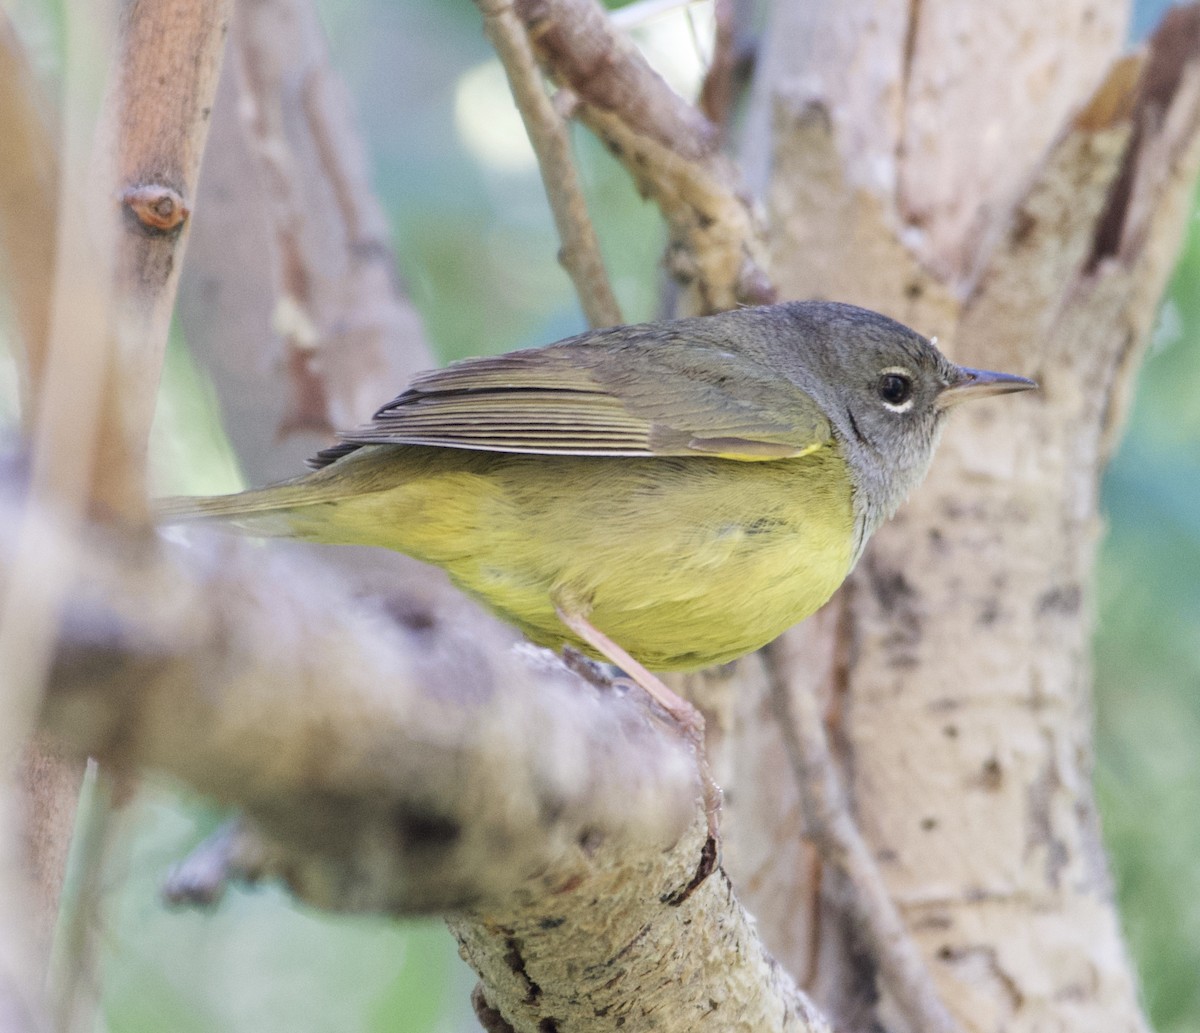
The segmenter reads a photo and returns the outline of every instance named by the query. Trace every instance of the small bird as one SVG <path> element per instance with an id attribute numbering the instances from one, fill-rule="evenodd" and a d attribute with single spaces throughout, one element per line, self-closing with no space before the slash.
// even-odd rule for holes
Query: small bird
<path id="1" fill-rule="evenodd" d="M 842 303 L 792 302 L 701 317 L 593 330 L 546 347 L 466 360 L 418 376 L 407 390 L 309 462 L 314 471 L 293 480 L 228 496 L 164 500 L 159 513 L 167 519 L 217 518 L 259 535 L 388 547 L 444 568 L 457 585 L 545 647 L 570 645 L 627 667 L 629 659 L 652 670 L 690 669 L 730 660 L 756 649 L 819 608 L 850 573 L 870 536 L 925 476 L 949 408 L 961 401 L 1037 387 L 1029 378 L 956 366 L 924 337 L 884 315 Z"/>

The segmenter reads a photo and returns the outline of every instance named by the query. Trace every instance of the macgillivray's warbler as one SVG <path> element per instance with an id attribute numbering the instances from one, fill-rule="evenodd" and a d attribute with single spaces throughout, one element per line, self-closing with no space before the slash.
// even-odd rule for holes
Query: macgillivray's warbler
<path id="1" fill-rule="evenodd" d="M 570 645 L 621 663 L 602 643 L 616 644 L 648 669 L 689 669 L 731 660 L 766 643 L 819 608 L 849 574 L 870 536 L 926 474 L 948 409 L 959 401 L 1037 387 L 1025 377 L 956 367 L 923 336 L 880 314 L 846 304 L 792 302 L 701 317 L 595 330 L 546 347 L 463 361 L 420 376 L 371 420 L 310 460 L 313 471 L 291 481 L 227 496 L 165 500 L 159 513 L 169 519 L 219 518 L 258 535 L 388 547 L 444 568 L 457 585 L 544 646 Z"/>

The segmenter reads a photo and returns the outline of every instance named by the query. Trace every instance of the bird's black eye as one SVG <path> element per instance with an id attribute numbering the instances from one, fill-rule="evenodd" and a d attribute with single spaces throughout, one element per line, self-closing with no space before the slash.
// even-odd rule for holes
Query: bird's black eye
<path id="1" fill-rule="evenodd" d="M 898 408 L 906 405 L 911 399 L 913 391 L 913 382 L 911 377 L 903 372 L 894 370 L 885 372 L 880 376 L 877 388 L 880 397 L 890 408 Z"/>

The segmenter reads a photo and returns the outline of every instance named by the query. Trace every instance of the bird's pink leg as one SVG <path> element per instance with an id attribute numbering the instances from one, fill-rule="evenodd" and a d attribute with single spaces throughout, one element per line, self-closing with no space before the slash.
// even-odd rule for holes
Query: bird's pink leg
<path id="1" fill-rule="evenodd" d="M 704 795 L 710 835 L 717 841 L 717 818 L 720 809 L 721 791 L 711 776 L 704 746 L 705 721 L 699 710 L 672 690 L 656 676 L 580 614 L 556 605 L 556 613 L 565 626 L 602 656 L 625 673 L 629 679 L 650 695 L 679 725 L 695 748 L 704 787 Z"/>

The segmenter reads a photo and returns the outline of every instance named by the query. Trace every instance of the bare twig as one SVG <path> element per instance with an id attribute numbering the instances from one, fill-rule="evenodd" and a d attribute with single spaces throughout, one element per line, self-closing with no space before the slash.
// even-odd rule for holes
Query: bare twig
<path id="1" fill-rule="evenodd" d="M 724 134 L 732 110 L 735 97 L 735 75 L 737 63 L 737 48 L 739 1 L 735 0 L 714 0 L 715 29 L 712 59 L 701 86 L 698 107 L 710 121 Z"/>
<path id="2" fill-rule="evenodd" d="M 773 300 L 760 221 L 741 187 L 734 164 L 718 151 L 719 131 L 704 115 L 673 92 L 633 46 L 612 28 L 603 9 L 592 0 L 515 0 L 514 9 L 528 31 L 539 60 L 551 76 L 578 97 L 577 116 L 598 135 L 626 167 L 642 191 L 657 202 L 671 230 L 667 266 L 684 288 L 684 308 L 702 313 Z"/>
<path id="3" fill-rule="evenodd" d="M 595 328 L 622 323 L 620 310 L 608 278 L 571 153 L 567 127 L 546 92 L 524 27 L 514 13 L 511 0 L 476 0 L 484 19 L 485 31 L 503 65 L 518 108 L 539 162 L 542 179 L 562 243 L 560 261 L 572 279 L 589 324 Z"/>
<path id="4" fill-rule="evenodd" d="M 48 338 L 40 343 L 30 336 L 27 374 L 32 388 L 37 376 L 36 422 L 31 426 L 32 462 L 30 501 L 19 523 L 12 521 L 18 559 L 4 579 L 0 608 L 0 665 L 5 681 L 4 715 L 0 725 L 0 765 L 9 772 L 32 735 L 50 661 L 60 605 L 67 594 L 75 552 L 74 533 L 82 522 L 88 498 L 97 425 L 108 357 L 112 242 L 115 221 L 110 204 L 89 208 L 90 106 L 99 89 L 87 72 L 102 66 L 95 51 L 103 51 L 104 32 L 83 16 L 68 25 L 62 176 L 55 195 L 58 209 L 82 208 L 89 217 L 51 221 L 58 231 Z M 0 979 L 6 997 L 26 993 L 21 1009 L 31 1018 L 41 1010 L 40 979 L 23 978 L 16 968 L 17 958 L 28 969 L 38 952 L 5 952 Z M 22 871 L 9 869 L 0 874 L 0 909 L 8 935 L 15 938 L 26 931 Z M 6 784 L 0 795 L 0 856 L 11 859 L 19 825 Z M 50 566 L 33 559 L 53 539 L 61 543 Z M 21 322 L 34 333 L 45 329 L 44 314 L 29 313 Z"/>
<path id="5" fill-rule="evenodd" d="M 218 903 L 228 887 L 235 883 L 252 883 L 262 876 L 262 860 L 257 851 L 257 838 L 241 818 L 228 820 L 190 852 L 185 859 L 174 866 L 163 883 L 162 898 L 171 904 L 210 907 Z"/>
<path id="6" fill-rule="evenodd" d="M 585 105 L 617 115 L 632 132 L 655 141 L 685 160 L 702 161 L 713 154 L 717 141 L 716 129 L 698 110 L 673 91 L 650 66 L 630 41 L 613 29 L 603 8 L 589 0 L 517 0 L 513 9 L 528 30 L 536 52 L 555 79 L 569 85 Z"/>
<path id="7" fill-rule="evenodd" d="M 72 851 L 72 868 L 63 905 L 64 920 L 56 931 L 46 982 L 52 992 L 52 1011 L 53 1027 L 57 1033 L 86 1033 L 96 1027 L 95 1004 L 100 995 L 95 926 L 106 887 L 105 862 L 120 826 L 112 777 L 93 760 L 88 759 L 76 838 Z"/>
<path id="8" fill-rule="evenodd" d="M 766 649 L 771 701 L 802 800 L 806 834 L 824 861 L 844 876 L 850 888 L 844 899 L 854 924 L 870 948 L 882 982 L 909 1028 L 935 1033 L 957 1033 L 960 1029 L 938 996 L 931 973 L 897 909 L 875 861 L 854 820 L 827 738 L 819 700 L 808 684 L 792 685 L 792 672 L 806 670 L 806 658 L 790 646 L 794 638 L 786 634 Z"/>
<path id="9" fill-rule="evenodd" d="M 82 220 L 60 220 L 49 351 L 42 366 L 38 424 L 33 428 L 32 497 L 40 508 L 51 506 L 67 537 L 83 518 L 108 347 L 111 240 L 115 229 L 110 207 L 103 204 L 89 224 Z M 65 592 L 71 556 L 68 549 L 57 569 L 39 571 L 31 562 L 18 564 L 5 586 L 0 611 L 0 669 L 5 670 L 8 694 L 0 762 L 10 765 L 32 729 L 53 635 L 57 608 Z M 64 162 L 66 173 L 60 186 L 59 207 L 64 208 L 90 196 L 87 184 L 89 141 L 88 97 L 94 96 L 95 83 L 84 82 L 82 70 L 88 65 L 87 45 L 100 35 L 80 25 L 68 34 Z M 32 505 L 19 533 L 28 546 L 19 555 L 33 554 L 48 530 Z"/>

